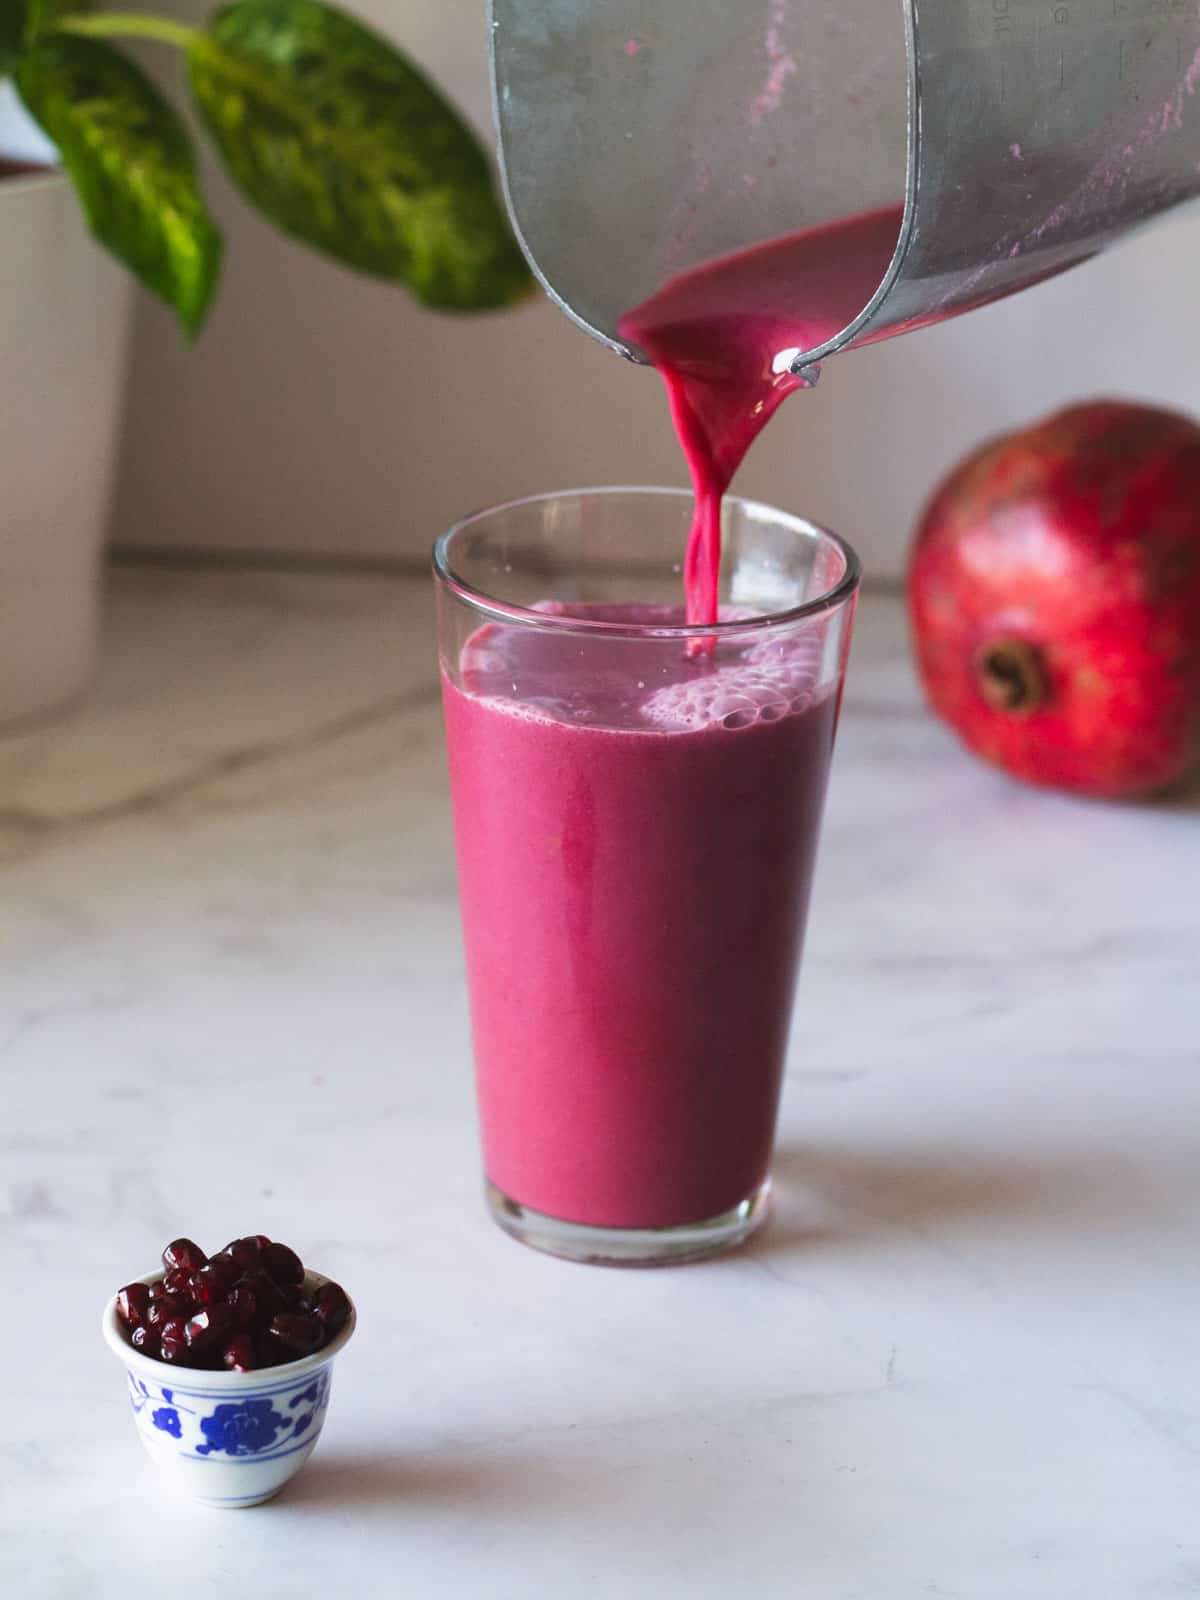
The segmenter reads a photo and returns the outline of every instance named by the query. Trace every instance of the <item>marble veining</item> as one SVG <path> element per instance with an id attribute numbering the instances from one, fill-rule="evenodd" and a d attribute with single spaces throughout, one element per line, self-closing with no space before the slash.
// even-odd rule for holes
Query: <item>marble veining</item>
<path id="1" fill-rule="evenodd" d="M 1200 1221 L 1200 801 L 1195 794 L 1140 808 L 1091 805 L 1018 787 L 966 757 L 920 707 L 895 598 L 869 596 L 861 607 L 781 1116 L 776 1219 L 750 1249 L 715 1264 L 655 1274 L 580 1269 L 526 1253 L 489 1226 L 481 1208 L 428 584 L 422 579 L 132 567 L 114 572 L 103 677 L 86 707 L 0 743 L 0 1280 L 43 1311 L 35 1332 L 0 1316 L 9 1381 L 0 1440 L 0 1593 L 59 1600 L 168 1589 L 173 1596 L 438 1593 L 475 1600 L 752 1594 L 818 1600 L 1157 1600 L 1200 1595 L 1200 1391 L 1197 1226 Z M 181 1229 L 214 1243 L 251 1228 L 280 1233 L 358 1294 L 360 1329 L 337 1374 L 338 1400 L 316 1455 L 276 1505 L 232 1518 L 164 1497 L 128 1423 L 122 1377 L 95 1328 L 104 1297 Z"/>

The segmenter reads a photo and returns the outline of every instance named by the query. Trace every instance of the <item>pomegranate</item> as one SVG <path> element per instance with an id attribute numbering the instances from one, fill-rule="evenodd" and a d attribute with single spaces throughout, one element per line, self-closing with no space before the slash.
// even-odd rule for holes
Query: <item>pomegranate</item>
<path id="1" fill-rule="evenodd" d="M 1095 797 L 1126 797 L 1164 789 L 1185 775 L 1200 752 L 1200 426 L 1180 414 L 1136 404 L 1102 400 L 1070 407 L 1022 431 L 988 443 L 961 463 L 936 491 L 920 519 L 909 572 L 908 593 L 919 670 L 932 707 L 974 751 L 1022 779 Z"/>

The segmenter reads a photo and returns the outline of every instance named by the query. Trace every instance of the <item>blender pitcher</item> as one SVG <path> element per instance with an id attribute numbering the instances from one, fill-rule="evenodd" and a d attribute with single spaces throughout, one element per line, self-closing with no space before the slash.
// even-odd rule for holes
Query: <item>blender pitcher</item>
<path id="1" fill-rule="evenodd" d="M 585 330 L 634 361 L 646 356 L 620 329 L 621 317 L 681 272 L 752 245 L 835 220 L 895 206 L 897 243 L 874 292 L 843 327 L 812 348 L 795 352 L 791 370 L 812 379 L 823 356 L 977 307 L 1063 270 L 1200 191 L 1200 6 L 1193 0 L 655 0 L 491 0 L 493 78 L 502 167 L 510 209 L 524 249 L 547 291 Z"/>

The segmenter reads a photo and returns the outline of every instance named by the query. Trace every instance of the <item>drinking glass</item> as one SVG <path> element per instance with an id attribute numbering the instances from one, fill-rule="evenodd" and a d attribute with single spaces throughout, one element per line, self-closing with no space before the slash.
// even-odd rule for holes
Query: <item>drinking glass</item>
<path id="1" fill-rule="evenodd" d="M 692 497 L 674 489 L 608 488 L 545 494 L 477 513 L 448 530 L 434 549 L 441 667 L 487 1206 L 497 1223 L 524 1243 L 577 1260 L 644 1265 L 689 1259 L 739 1243 L 767 1216 L 771 1154 L 796 977 L 859 578 L 858 560 L 844 541 L 807 521 L 750 501 L 726 498 L 719 622 L 685 625 L 681 568 Z"/>

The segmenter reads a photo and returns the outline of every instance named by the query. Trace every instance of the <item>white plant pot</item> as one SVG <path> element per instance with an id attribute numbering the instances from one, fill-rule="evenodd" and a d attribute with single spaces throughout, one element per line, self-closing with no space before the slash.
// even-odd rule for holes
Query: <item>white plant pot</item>
<path id="1" fill-rule="evenodd" d="M 1 727 L 53 710 L 80 695 L 92 675 L 98 634 L 101 561 L 119 429 L 131 296 L 128 278 L 89 238 L 68 183 L 54 172 L 0 179 L 0 722 Z M 9 135 L 14 124 L 0 103 L 0 154 L 26 154 Z"/>

